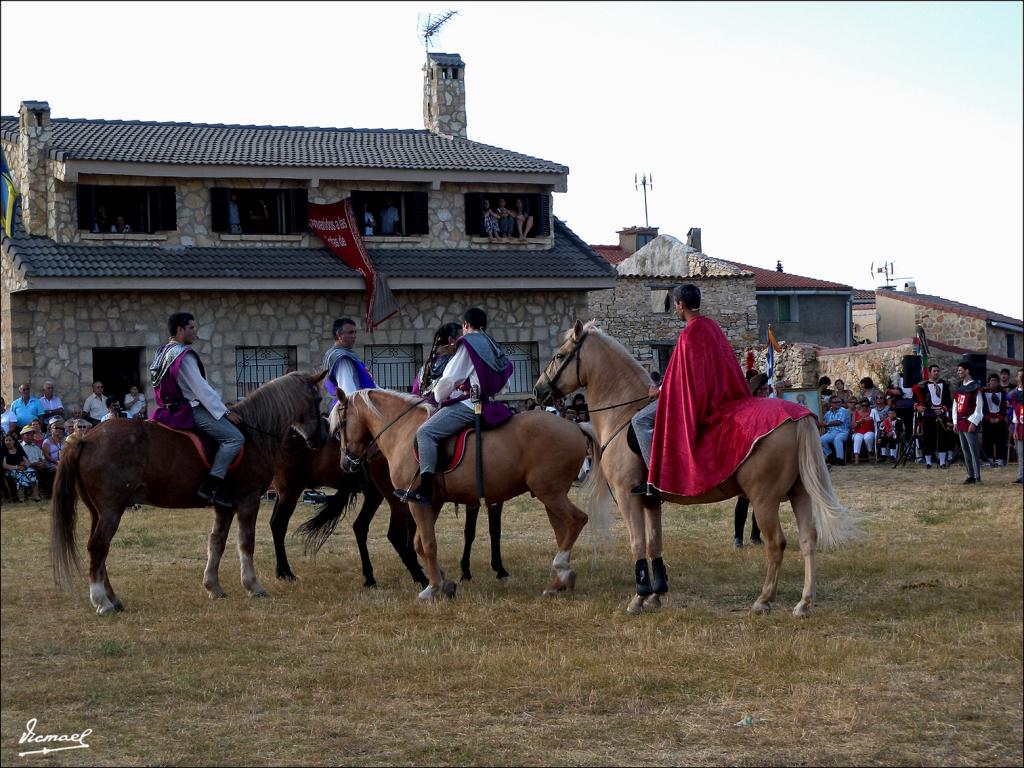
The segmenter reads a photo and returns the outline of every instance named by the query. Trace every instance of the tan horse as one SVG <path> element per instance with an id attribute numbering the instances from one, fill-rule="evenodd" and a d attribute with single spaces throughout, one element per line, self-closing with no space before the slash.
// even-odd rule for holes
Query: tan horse
<path id="1" fill-rule="evenodd" d="M 587 437 L 578 425 L 542 411 L 532 411 L 514 417 L 501 426 L 487 432 L 483 440 L 484 494 L 488 503 L 507 500 L 529 491 L 543 503 L 556 538 L 557 552 L 553 562 L 554 580 L 543 594 L 553 595 L 575 586 L 575 573 L 570 569 L 571 549 L 587 521 L 587 515 L 569 500 L 568 493 L 586 455 Z M 364 389 L 346 398 L 339 392 L 339 402 L 331 414 L 330 433 L 340 433 L 344 455 L 341 468 L 352 472 L 368 457 L 383 453 L 389 465 L 393 486 L 408 489 L 417 479 L 419 468 L 413 453 L 415 431 L 435 411 L 418 397 L 382 389 Z M 433 493 L 433 507 L 409 504 L 417 527 L 413 545 L 425 564 L 429 585 L 419 594 L 420 599 L 429 599 L 438 592 L 454 597 L 456 584 L 446 578 L 438 564 L 435 521 L 444 502 L 477 504 L 475 435 L 468 436 L 465 457 L 460 466 L 448 474 L 437 473 Z"/>
<path id="2" fill-rule="evenodd" d="M 667 592 L 667 577 L 662 557 L 662 519 L 660 506 L 644 508 L 643 497 L 630 495 L 631 488 L 647 481 L 643 460 L 626 444 L 630 418 L 648 402 L 647 392 L 652 383 L 648 374 L 622 345 L 591 323 L 576 322 L 535 385 L 536 400 L 543 403 L 585 386 L 598 455 L 591 471 L 603 473 L 608 482 L 597 484 L 610 489 L 615 502 L 622 511 L 629 532 L 631 552 L 637 563 L 637 592 L 626 609 L 631 613 L 660 608 L 659 594 Z M 684 505 L 715 502 L 741 494 L 749 498 L 765 541 L 768 567 L 763 589 L 753 605 L 753 612 L 767 613 L 776 597 L 778 577 L 786 542 L 779 519 L 779 502 L 790 500 L 797 522 L 805 569 L 803 593 L 793 612 L 797 617 L 807 616 L 814 601 L 816 571 L 815 550 L 819 538 L 826 547 L 836 546 L 851 536 L 856 528 L 854 516 L 837 502 L 824 461 L 815 419 L 810 415 L 798 422 L 788 421 L 757 442 L 749 456 L 724 483 L 705 495 L 694 497 L 663 496 L 665 500 Z M 654 560 L 654 583 L 652 588 L 646 569 L 646 556 Z"/>

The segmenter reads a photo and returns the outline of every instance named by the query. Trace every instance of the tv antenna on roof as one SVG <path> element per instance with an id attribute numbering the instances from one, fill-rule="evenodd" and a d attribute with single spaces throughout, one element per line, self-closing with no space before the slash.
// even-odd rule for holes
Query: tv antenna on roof
<path id="1" fill-rule="evenodd" d="M 428 50 L 437 43 L 437 37 L 442 27 L 460 12 L 456 10 L 449 10 L 439 13 L 418 13 L 417 28 L 422 38 L 425 50 Z"/>
<path id="2" fill-rule="evenodd" d="M 649 185 L 653 189 L 653 174 L 645 174 L 638 180 L 637 176 L 635 173 L 634 178 L 635 189 L 643 188 L 644 196 L 645 222 L 645 227 L 649 227 L 647 200 L 647 189 Z"/>
<path id="3" fill-rule="evenodd" d="M 887 262 L 883 261 L 881 266 L 876 268 L 873 261 L 871 265 L 871 273 L 873 278 L 877 274 L 884 274 L 885 286 L 878 286 L 888 289 L 894 288 L 893 282 L 897 280 L 912 280 L 912 278 L 895 277 L 894 262 L 890 261 Z"/>

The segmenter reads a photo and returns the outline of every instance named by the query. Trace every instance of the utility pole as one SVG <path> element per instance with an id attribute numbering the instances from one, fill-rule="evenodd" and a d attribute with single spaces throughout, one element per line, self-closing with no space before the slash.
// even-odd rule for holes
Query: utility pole
<path id="1" fill-rule="evenodd" d="M 647 199 L 647 189 L 649 185 L 653 190 L 653 175 L 644 173 L 638 181 L 637 174 L 634 175 L 634 183 L 636 189 L 643 188 L 644 197 L 645 227 L 649 227 Z"/>

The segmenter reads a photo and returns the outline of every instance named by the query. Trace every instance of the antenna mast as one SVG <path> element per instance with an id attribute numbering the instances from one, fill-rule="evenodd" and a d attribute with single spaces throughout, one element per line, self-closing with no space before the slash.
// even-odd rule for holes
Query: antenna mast
<path id="1" fill-rule="evenodd" d="M 644 197 L 645 227 L 649 227 L 647 200 L 647 189 L 649 185 L 653 190 L 653 175 L 644 173 L 638 181 L 637 174 L 634 175 L 634 181 L 635 189 L 643 188 Z"/>
<path id="2" fill-rule="evenodd" d="M 430 13 L 419 13 L 417 21 L 417 28 L 421 36 L 425 50 L 428 50 L 437 43 L 437 37 L 442 27 L 460 12 L 456 10 L 448 10 L 443 12 L 434 14 Z"/>

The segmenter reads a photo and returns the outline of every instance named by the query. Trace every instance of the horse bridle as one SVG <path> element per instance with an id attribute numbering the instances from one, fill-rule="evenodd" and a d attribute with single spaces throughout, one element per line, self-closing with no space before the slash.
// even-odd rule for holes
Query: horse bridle
<path id="1" fill-rule="evenodd" d="M 372 438 L 358 456 L 351 454 L 348 449 L 347 428 L 347 414 L 350 398 L 346 398 L 345 403 L 342 407 L 342 417 L 340 421 L 340 429 L 345 448 L 345 459 L 351 467 L 358 468 L 368 457 L 369 451 L 376 447 L 379 454 L 381 449 L 376 445 L 379 438 L 389 429 L 411 411 L 427 400 L 421 400 L 414 403 L 391 421 Z"/>
<path id="2" fill-rule="evenodd" d="M 551 361 L 544 369 L 542 373 L 548 387 L 553 395 L 553 399 L 560 399 L 568 394 L 561 391 L 557 386 L 557 382 L 561 375 L 574 357 L 576 361 L 576 381 L 580 382 L 580 360 L 579 351 L 587 337 L 585 330 L 574 343 L 572 350 L 564 357 L 555 373 L 553 377 L 547 373 L 547 369 L 558 357 L 557 350 Z"/>

